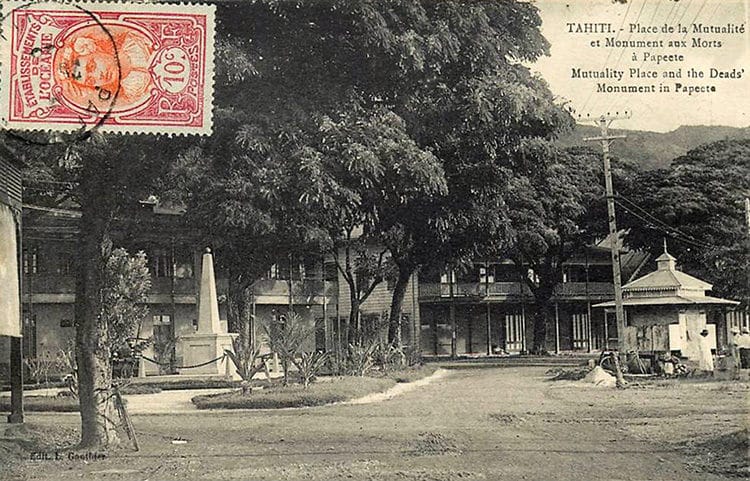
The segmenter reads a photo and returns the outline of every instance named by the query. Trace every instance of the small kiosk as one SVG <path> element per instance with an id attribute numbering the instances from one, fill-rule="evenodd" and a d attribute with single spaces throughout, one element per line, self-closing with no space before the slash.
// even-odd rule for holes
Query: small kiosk
<path id="1" fill-rule="evenodd" d="M 707 328 L 712 349 L 716 349 L 718 333 L 721 339 L 726 339 L 726 332 L 717 333 L 717 325 L 708 323 L 707 312 L 712 309 L 738 305 L 738 302 L 706 295 L 712 288 L 711 284 L 684 273 L 676 269 L 676 259 L 667 252 L 665 247 L 664 253 L 656 259 L 658 269 L 623 286 L 623 305 L 626 315 L 626 327 L 625 336 L 626 344 L 639 353 L 651 357 L 663 353 L 677 354 L 689 360 L 698 360 L 700 356 L 699 337 L 702 330 Z M 605 309 L 605 313 L 614 308 L 614 302 L 610 301 L 592 306 Z"/>

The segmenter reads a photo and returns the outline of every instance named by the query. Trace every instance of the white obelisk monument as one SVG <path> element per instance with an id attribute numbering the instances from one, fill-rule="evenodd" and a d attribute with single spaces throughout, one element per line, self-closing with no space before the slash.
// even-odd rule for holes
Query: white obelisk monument
<path id="1" fill-rule="evenodd" d="M 222 357 L 225 350 L 232 350 L 232 341 L 237 334 L 222 332 L 220 320 L 212 253 L 207 247 L 202 257 L 202 267 L 198 311 L 198 324 L 196 333 L 181 336 L 181 341 L 183 345 L 183 369 L 179 369 L 181 374 L 199 374 L 230 375 L 235 376 L 235 369 L 230 359 L 226 358 L 212 362 L 209 361 Z M 198 367 L 190 367 L 203 364 L 208 363 Z"/>

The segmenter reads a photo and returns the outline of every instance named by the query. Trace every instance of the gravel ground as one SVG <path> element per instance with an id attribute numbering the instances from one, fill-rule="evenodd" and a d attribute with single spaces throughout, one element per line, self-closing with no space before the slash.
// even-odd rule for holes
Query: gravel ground
<path id="1" fill-rule="evenodd" d="M 570 481 L 593 480 L 720 480 L 743 474 L 747 442 L 740 430 L 747 427 L 748 383 L 693 382 L 649 385 L 626 390 L 604 389 L 572 381 L 547 382 L 544 367 L 516 367 L 452 371 L 428 384 L 383 402 L 355 405 L 339 405 L 297 410 L 226 413 L 204 412 L 132 416 L 142 449 L 138 453 L 122 449 L 95 460 L 68 459 L 31 461 L 27 455 L 22 461 L 1 465 L 0 479 L 47 480 L 70 479 L 97 480 L 193 480 L 218 479 L 269 480 L 497 480 L 501 479 Z M 65 432 L 70 440 L 79 421 L 77 414 L 29 414 L 29 425 L 40 432 Z M 64 440 L 52 438 L 53 442 L 64 445 Z M 54 454 L 53 447 L 43 451 Z"/>

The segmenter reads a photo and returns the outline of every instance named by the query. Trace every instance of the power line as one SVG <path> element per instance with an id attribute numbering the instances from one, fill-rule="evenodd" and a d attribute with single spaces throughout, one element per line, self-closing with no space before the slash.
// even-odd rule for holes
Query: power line
<path id="1" fill-rule="evenodd" d="M 686 5 L 685 9 L 682 14 L 677 21 L 678 24 L 681 24 L 682 21 L 685 17 L 692 5 L 693 0 L 688 0 L 688 4 Z"/>
<path id="2" fill-rule="evenodd" d="M 707 0 L 703 0 L 703 1 L 700 8 L 699 9 L 690 24 L 694 24 L 707 2 Z M 688 34 L 689 29 L 688 31 L 687 27 L 683 36 L 683 40 Z"/>
<path id="3" fill-rule="evenodd" d="M 651 221 L 645 217 L 630 209 L 621 202 L 616 202 L 620 207 L 628 213 L 645 223 L 645 226 L 658 231 L 684 243 L 690 245 L 704 249 L 714 249 L 715 247 L 708 244 L 697 242 L 676 234 L 673 229 L 660 226 Z"/>
<path id="4" fill-rule="evenodd" d="M 611 112 L 615 110 L 615 105 L 618 99 L 613 99 L 610 95 L 609 99 L 603 99 L 606 103 L 601 104 L 603 108 L 605 106 L 607 107 L 600 110 L 602 110 Z M 648 1 L 644 0 L 643 1 L 634 21 L 630 23 L 638 23 L 642 15 L 647 2 Z M 624 48 L 620 50 L 617 60 L 612 67 L 615 71 L 618 68 L 626 51 Z M 627 38 L 626 42 L 629 42 L 633 36 L 632 29 Z M 594 103 L 595 107 L 598 104 Z M 613 51 L 610 49 L 610 53 Z M 605 66 L 606 68 L 606 61 Z"/>
<path id="5" fill-rule="evenodd" d="M 706 250 L 714 249 L 714 247 L 709 245 L 696 243 L 677 235 L 672 231 L 656 225 L 644 217 L 629 209 L 623 204 L 618 202 L 617 204 L 627 213 L 643 222 L 645 227 L 652 230 L 657 231 L 669 237 L 674 240 L 681 242 L 690 246 L 700 248 Z"/>
<path id="6" fill-rule="evenodd" d="M 627 6 L 626 11 L 622 19 L 620 26 L 615 35 L 615 40 L 618 39 L 628 15 L 633 2 L 628 2 Z M 594 92 L 593 88 L 582 106 L 581 111 L 585 110 Z M 614 49 L 610 49 L 601 70 L 604 70 L 608 63 Z"/>
<path id="7" fill-rule="evenodd" d="M 686 233 L 675 227 L 671 226 L 664 221 L 656 217 L 640 206 L 631 200 L 621 195 L 617 195 L 616 199 L 625 201 L 644 215 L 650 218 L 655 222 L 659 224 L 665 228 L 677 233 L 682 236 L 694 242 L 699 243 L 703 243 L 700 239 L 698 239 L 693 236 Z M 708 248 L 710 246 L 704 243 Z"/>

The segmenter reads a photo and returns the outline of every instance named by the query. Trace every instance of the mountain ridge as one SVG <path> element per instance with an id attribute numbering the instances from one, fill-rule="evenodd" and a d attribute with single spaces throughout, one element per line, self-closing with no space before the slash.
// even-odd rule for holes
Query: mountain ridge
<path id="1" fill-rule="evenodd" d="M 750 127 L 738 127 L 695 125 L 687 126 L 683 125 L 672 131 L 663 133 L 659 132 L 621 129 L 610 129 L 609 132 L 614 135 L 627 135 L 627 139 L 617 140 L 613 147 L 612 156 L 633 161 L 646 170 L 668 168 L 672 160 L 703 144 L 724 140 L 732 140 L 746 138 L 750 138 Z M 557 140 L 562 147 L 568 147 L 586 144 L 583 137 L 594 137 L 601 134 L 597 126 L 577 124 L 573 131 L 562 136 Z"/>

